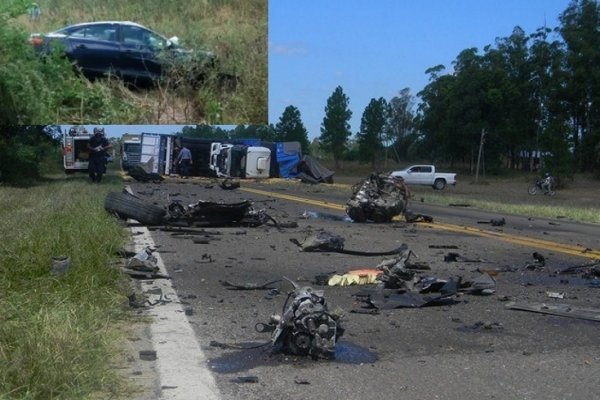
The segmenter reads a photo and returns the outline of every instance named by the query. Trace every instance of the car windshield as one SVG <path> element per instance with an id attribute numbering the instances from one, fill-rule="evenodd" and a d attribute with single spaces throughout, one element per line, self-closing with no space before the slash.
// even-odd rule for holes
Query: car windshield
<path id="1" fill-rule="evenodd" d="M 144 46 L 157 50 L 163 49 L 167 47 L 167 40 L 160 35 L 147 29 L 136 26 L 129 26 L 127 25 L 122 27 L 123 45 Z"/>

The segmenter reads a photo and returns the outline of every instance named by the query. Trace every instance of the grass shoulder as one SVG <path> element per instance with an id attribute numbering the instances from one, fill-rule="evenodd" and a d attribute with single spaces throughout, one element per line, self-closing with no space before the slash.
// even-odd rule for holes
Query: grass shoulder
<path id="1" fill-rule="evenodd" d="M 26 188 L 0 186 L 0 237 L 12 239 L 0 242 L 0 307 L 3 311 L 0 318 L 0 398 L 46 399 L 51 398 L 120 398 L 124 389 L 122 379 L 111 366 L 116 345 L 123 339 L 119 324 L 130 319 L 122 273 L 114 266 L 116 250 L 123 246 L 127 238 L 124 230 L 103 208 L 103 200 L 107 192 L 122 187 L 119 177 L 109 175 L 102 185 L 89 184 L 86 176 L 54 176 Z M 64 273 L 52 269 L 54 257 L 68 257 L 70 261 Z"/>

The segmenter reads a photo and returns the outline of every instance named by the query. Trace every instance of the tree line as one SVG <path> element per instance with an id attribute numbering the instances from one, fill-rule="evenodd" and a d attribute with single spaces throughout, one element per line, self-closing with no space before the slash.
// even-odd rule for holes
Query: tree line
<path id="1" fill-rule="evenodd" d="M 540 27 L 530 35 L 517 26 L 508 37 L 498 38 L 480 52 L 476 47 L 462 50 L 453 62 L 453 68 L 449 71 L 443 64 L 428 68 L 429 82 L 415 98 L 407 87 L 391 99 L 373 98 L 363 111 L 359 130 L 353 137 L 349 123 L 352 113 L 349 107 L 349 98 L 339 85 L 327 100 L 320 135 L 313 144 L 338 163 L 343 159 L 355 159 L 375 165 L 386 153 L 397 159 L 427 159 L 448 164 L 475 165 L 479 147 L 483 146 L 487 171 L 493 173 L 503 168 L 538 169 L 551 170 L 557 175 L 570 176 L 574 171 L 600 173 L 600 6 L 596 0 L 572 0 L 559 17 L 560 24 L 557 28 Z M 294 130 L 295 135 L 302 134 L 302 123 L 299 110 L 290 105 L 284 112 L 277 126 L 281 136 Z"/>

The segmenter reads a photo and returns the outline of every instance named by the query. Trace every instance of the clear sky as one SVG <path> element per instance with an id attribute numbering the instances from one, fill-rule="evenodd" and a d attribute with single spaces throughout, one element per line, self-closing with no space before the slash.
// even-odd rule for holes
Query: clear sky
<path id="1" fill-rule="evenodd" d="M 353 114 L 350 124 L 353 136 L 359 129 L 362 113 L 371 99 L 382 97 L 389 100 L 407 87 L 414 96 L 428 84 L 428 75 L 424 74 L 428 68 L 441 64 L 451 71 L 452 63 L 463 49 L 476 47 L 482 55 L 484 45 L 494 45 L 496 38 L 509 37 L 515 26 L 519 26 L 529 35 L 545 25 L 551 29 L 559 26 L 558 16 L 568 7 L 568 0 L 269 0 L 269 122 L 276 124 L 287 106 L 292 105 L 299 109 L 310 140 L 319 136 L 326 102 L 338 85 L 349 98 L 349 107 Z"/>

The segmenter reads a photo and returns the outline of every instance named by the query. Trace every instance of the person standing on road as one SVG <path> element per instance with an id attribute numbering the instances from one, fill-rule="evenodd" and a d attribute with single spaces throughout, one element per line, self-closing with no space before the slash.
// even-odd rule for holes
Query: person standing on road
<path id="1" fill-rule="evenodd" d="M 104 136 L 104 128 L 94 127 L 93 134 L 88 143 L 88 148 L 90 152 L 88 170 L 89 175 L 92 182 L 100 183 L 104 174 L 107 157 L 107 150 L 112 148 L 112 146 L 108 140 Z"/>
<path id="2" fill-rule="evenodd" d="M 192 161 L 192 156 L 191 152 L 187 147 L 183 146 L 184 147 L 178 148 L 179 152 L 176 160 L 176 164 L 180 175 L 184 178 L 188 178 L 190 176 Z"/>

